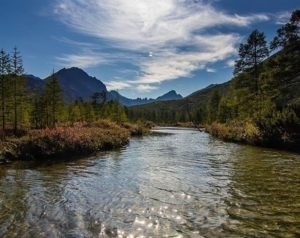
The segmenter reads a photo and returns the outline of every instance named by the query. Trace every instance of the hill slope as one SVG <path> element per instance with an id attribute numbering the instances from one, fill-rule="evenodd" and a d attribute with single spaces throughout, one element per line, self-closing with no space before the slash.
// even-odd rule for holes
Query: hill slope
<path id="1" fill-rule="evenodd" d="M 157 123 L 161 123 L 174 124 L 178 122 L 182 122 L 193 121 L 193 123 L 211 125 L 209 129 L 212 134 L 229 140 L 240 141 L 246 141 L 247 143 L 269 145 L 279 147 L 294 147 L 300 144 L 300 40 L 271 56 L 259 65 L 259 69 L 260 73 L 259 78 L 254 77 L 253 69 L 250 69 L 245 72 L 241 73 L 228 82 L 223 84 L 210 86 L 207 88 L 194 93 L 183 99 L 175 101 L 161 102 L 157 102 L 142 106 L 133 107 L 129 109 L 129 115 L 132 120 L 142 119 L 145 120 L 151 120 Z"/>
<path id="2" fill-rule="evenodd" d="M 217 90 L 221 95 L 225 95 L 229 91 L 230 82 L 225 82 L 227 83 L 213 85 L 195 92 L 187 97 L 176 100 L 162 101 L 156 101 L 152 103 L 144 105 L 134 106 L 129 108 L 129 115 L 132 120 L 136 120 L 141 119 L 146 120 L 150 120 L 157 123 L 162 123 L 173 124 L 177 122 L 184 122 L 191 121 L 191 114 L 194 116 L 197 112 L 198 108 L 204 107 L 211 98 Z"/>

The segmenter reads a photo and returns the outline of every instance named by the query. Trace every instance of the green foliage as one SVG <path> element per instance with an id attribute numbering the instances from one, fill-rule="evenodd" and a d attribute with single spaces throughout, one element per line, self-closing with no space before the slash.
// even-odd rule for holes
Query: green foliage
<path id="1" fill-rule="evenodd" d="M 22 111 L 24 107 L 25 91 L 25 81 L 22 75 L 24 71 L 23 67 L 22 58 L 19 51 L 18 51 L 16 47 L 15 46 L 11 60 L 11 71 L 12 91 L 12 95 L 13 119 L 13 123 L 14 133 L 16 134 L 18 130 L 18 128 L 20 121 L 19 119 L 22 114 Z"/>
<path id="2" fill-rule="evenodd" d="M 299 40 L 300 36 L 299 34 L 300 26 L 300 10 L 295 10 L 292 14 L 289 22 L 284 25 L 279 29 L 277 30 L 277 34 L 274 38 L 270 44 L 270 50 L 274 50 L 278 48 L 282 48 L 287 47 L 292 44 Z"/>
<path id="3" fill-rule="evenodd" d="M 109 119 L 113 121 L 121 123 L 121 122 L 125 122 L 128 120 L 127 117 L 125 110 L 126 109 L 117 102 L 111 101 L 109 102 L 107 102 L 102 105 L 100 113 L 100 118 Z"/>
<path id="4" fill-rule="evenodd" d="M 2 49 L 0 52 L 0 80 L 1 86 L 0 84 L 1 92 L 1 115 L 2 133 L 1 138 L 4 139 L 5 139 L 6 122 L 7 102 L 8 94 L 7 95 L 8 90 L 7 79 L 6 75 L 8 75 L 9 74 L 11 69 L 10 60 L 10 56 Z"/>
<path id="5" fill-rule="evenodd" d="M 209 122 L 212 122 L 217 120 L 218 116 L 218 110 L 221 98 L 221 97 L 218 91 L 214 91 L 214 92 L 210 100 L 208 105 L 209 117 Z"/>
<path id="6" fill-rule="evenodd" d="M 257 78 L 258 76 L 259 71 L 258 66 L 269 54 L 269 53 L 266 42 L 264 33 L 257 30 L 254 30 L 249 36 L 246 43 L 245 44 L 241 44 L 239 50 L 239 55 L 240 59 L 236 61 L 234 73 L 237 74 L 243 72 L 248 69 L 250 69 L 254 71 L 254 77 Z"/>
<path id="7" fill-rule="evenodd" d="M 0 109 L 1 113 L 1 122 L 2 126 L 1 131 L 3 141 L 5 138 L 6 130 L 13 129 L 14 134 L 18 134 L 19 127 L 28 125 L 29 121 L 29 111 L 28 102 L 26 94 L 26 83 L 25 79 L 22 75 L 24 70 L 23 69 L 22 59 L 19 51 L 15 47 L 12 55 L 7 54 L 4 50 L 1 50 L 0 55 L 0 95 L 1 105 Z"/>
<path id="8" fill-rule="evenodd" d="M 63 95 L 58 81 L 53 71 L 53 73 L 51 76 L 47 81 L 44 92 L 43 91 L 42 99 L 44 106 L 45 114 L 48 115 L 47 122 L 46 126 L 51 127 L 55 127 L 55 126 L 58 121 L 61 121 L 61 117 L 63 108 Z"/>

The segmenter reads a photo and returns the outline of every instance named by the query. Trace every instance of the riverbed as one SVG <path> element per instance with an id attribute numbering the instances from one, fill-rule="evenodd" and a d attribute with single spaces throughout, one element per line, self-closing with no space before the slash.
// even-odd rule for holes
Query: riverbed
<path id="1" fill-rule="evenodd" d="M 165 128 L 157 128 L 155 134 L 139 138 L 133 138 L 128 146 L 116 151 L 101 153 L 94 156 L 72 160 L 67 157 L 64 161 L 30 162 L 21 162 L 0 166 L 0 237 L 300 237 L 300 155 L 276 150 L 222 142 L 203 132 L 191 129 Z"/>

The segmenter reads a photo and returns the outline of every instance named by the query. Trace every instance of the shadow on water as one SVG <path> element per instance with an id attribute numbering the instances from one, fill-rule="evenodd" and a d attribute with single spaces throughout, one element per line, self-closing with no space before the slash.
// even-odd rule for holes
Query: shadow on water
<path id="1" fill-rule="evenodd" d="M 227 211 L 229 215 L 230 219 L 224 228 L 230 232 L 234 232 L 242 236 L 251 235 L 254 237 L 264 237 L 267 235 L 277 237 L 295 237 L 300 235 L 300 159 L 299 155 L 270 149 L 266 149 L 246 146 L 240 148 L 232 159 L 233 172 L 230 177 L 230 181 L 229 190 L 230 196 L 226 201 L 228 207 Z"/>

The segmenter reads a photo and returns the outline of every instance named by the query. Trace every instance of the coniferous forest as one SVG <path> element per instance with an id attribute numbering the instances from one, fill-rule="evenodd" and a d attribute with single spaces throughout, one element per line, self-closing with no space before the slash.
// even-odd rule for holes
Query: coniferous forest
<path id="1" fill-rule="evenodd" d="M 195 125 L 203 125 L 211 134 L 227 140 L 278 147 L 289 147 L 296 148 L 300 143 L 300 17 L 300 10 L 296 10 L 292 14 L 289 22 L 279 28 L 273 40 L 268 43 L 263 32 L 255 30 L 249 35 L 245 42 L 239 46 L 239 59 L 235 62 L 234 77 L 231 81 L 220 85 L 214 85 L 194 93 L 182 100 L 167 102 L 158 102 L 148 105 L 132 107 L 129 110 L 129 118 L 136 120 L 141 118 L 150 120 L 160 124 L 175 124 L 179 122 L 191 122 Z"/>

